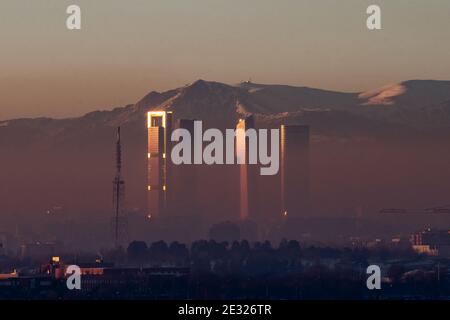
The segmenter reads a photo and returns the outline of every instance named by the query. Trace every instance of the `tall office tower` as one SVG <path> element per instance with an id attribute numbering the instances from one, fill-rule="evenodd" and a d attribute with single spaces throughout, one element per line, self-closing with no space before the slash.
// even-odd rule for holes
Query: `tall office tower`
<path id="1" fill-rule="evenodd" d="M 257 187 L 258 181 L 258 166 L 255 164 L 249 164 L 250 159 L 249 154 L 250 148 L 257 154 L 258 147 L 257 145 L 258 141 L 256 136 L 252 136 L 247 133 L 247 129 L 254 129 L 254 120 L 252 116 L 250 116 L 244 119 L 239 119 L 236 129 L 236 150 L 237 162 L 239 166 L 240 202 L 240 219 L 243 220 L 251 218 L 255 218 L 259 215 L 258 208 L 258 191 Z M 239 158 L 243 159 L 240 162 Z"/>
<path id="2" fill-rule="evenodd" d="M 173 216 L 183 216 L 185 217 L 194 215 L 198 213 L 198 197 L 197 193 L 198 173 L 198 166 L 193 165 L 194 151 L 193 144 L 191 144 L 190 156 L 191 164 L 186 164 L 172 165 L 171 175 L 173 179 L 174 183 L 172 184 L 168 194 L 170 204 L 169 209 Z M 175 129 L 184 129 L 188 131 L 193 138 L 194 136 L 194 120 L 183 119 L 179 119 L 175 125 Z"/>
<path id="3" fill-rule="evenodd" d="M 170 137 L 172 129 L 172 112 L 160 111 L 151 111 L 147 113 L 148 143 L 147 157 L 148 161 L 147 183 L 148 203 L 147 214 L 149 218 L 155 218 L 164 213 L 167 208 L 167 191 L 171 186 L 169 185 L 170 177 L 170 164 L 167 160 L 170 154 L 171 148 Z"/>
<path id="4" fill-rule="evenodd" d="M 282 209 L 282 215 L 287 217 L 294 218 L 302 217 L 309 214 L 310 209 L 309 188 L 309 127 L 297 125 L 282 125 L 281 128 L 281 187 Z"/>

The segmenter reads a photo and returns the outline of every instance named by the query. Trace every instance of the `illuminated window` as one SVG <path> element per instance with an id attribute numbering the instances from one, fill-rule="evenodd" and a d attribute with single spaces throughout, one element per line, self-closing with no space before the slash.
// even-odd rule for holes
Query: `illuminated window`
<path id="1" fill-rule="evenodd" d="M 163 187 L 163 191 L 166 191 L 166 186 L 164 185 Z"/>
<path id="2" fill-rule="evenodd" d="M 166 127 L 166 112 L 162 111 L 151 111 L 147 113 L 147 126 L 148 128 L 153 127 Z"/>
<path id="3" fill-rule="evenodd" d="M 150 191 L 151 191 L 151 186 L 147 186 L 147 190 Z"/>
<path id="4" fill-rule="evenodd" d="M 151 119 L 151 126 L 154 127 L 161 127 L 163 124 L 163 117 L 161 116 L 152 116 Z"/>

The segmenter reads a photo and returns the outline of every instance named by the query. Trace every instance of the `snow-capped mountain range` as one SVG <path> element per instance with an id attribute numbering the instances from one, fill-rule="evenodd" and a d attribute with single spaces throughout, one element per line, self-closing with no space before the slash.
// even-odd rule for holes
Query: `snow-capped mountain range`
<path id="1" fill-rule="evenodd" d="M 296 123 L 310 125 L 313 133 L 323 135 L 354 135 L 388 134 L 404 130 L 418 132 L 450 129 L 450 81 L 422 80 L 413 80 L 385 86 L 377 89 L 364 92 L 346 93 L 303 87 L 261 84 L 246 82 L 235 85 L 230 85 L 217 82 L 198 80 L 189 85 L 164 92 L 151 91 L 141 99 L 137 103 L 107 111 L 95 111 L 77 118 L 59 119 L 43 118 L 6 120 L 0 122 L 0 146 L 15 144 L 39 143 L 50 138 L 53 144 L 69 140 L 92 137 L 101 128 L 105 129 L 119 125 L 143 128 L 145 112 L 149 110 L 173 110 L 176 118 L 200 119 L 210 126 L 233 127 L 239 117 L 253 114 L 261 125 L 268 126 L 284 123 Z"/>

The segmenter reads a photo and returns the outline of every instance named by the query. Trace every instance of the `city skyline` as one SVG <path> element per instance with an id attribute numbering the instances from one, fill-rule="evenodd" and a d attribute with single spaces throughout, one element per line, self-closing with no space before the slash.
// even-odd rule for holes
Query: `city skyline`
<path id="1" fill-rule="evenodd" d="M 450 300 L 450 147 L 450 0 L 236 0 L 0 0 L 0 300 L 115 300 L 139 300 L 149 309 L 168 318 L 249 315 L 269 316 L 298 314 L 299 300 Z"/>
<path id="2" fill-rule="evenodd" d="M 231 162 L 223 163 L 196 163 L 191 161 L 197 157 L 196 153 L 203 153 L 217 143 L 217 137 L 209 139 L 212 143 L 208 146 L 203 140 L 190 139 L 186 141 L 186 134 L 194 135 L 201 120 L 193 120 L 178 118 L 175 112 L 155 110 L 147 112 L 147 199 L 146 218 L 153 220 L 187 218 L 203 216 L 214 221 L 214 210 L 210 212 L 201 210 L 198 203 L 204 201 L 209 190 L 213 189 L 214 179 L 209 179 L 212 185 L 203 185 L 198 182 L 212 175 L 217 175 L 219 181 L 223 179 L 220 166 L 234 164 L 225 174 L 235 176 L 227 194 L 214 204 L 219 208 L 227 202 L 233 202 L 233 196 L 237 199 L 237 203 L 225 219 L 236 218 L 240 221 L 268 222 L 267 221 L 311 216 L 309 204 L 309 126 L 281 125 L 279 129 L 271 129 L 281 133 L 265 141 L 258 141 L 257 130 L 268 130 L 264 128 L 256 128 L 253 116 L 238 119 L 235 129 L 227 129 L 227 146 L 221 145 L 218 150 L 214 148 L 213 153 L 221 153 L 225 150 L 233 150 L 233 155 L 226 158 Z M 271 158 L 277 158 L 276 162 L 281 164 L 281 168 L 272 174 L 273 180 L 260 179 L 260 165 L 257 161 L 257 153 L 261 154 L 262 150 L 269 150 Z M 184 162 L 173 161 L 174 141 L 180 141 L 181 132 L 177 130 L 183 130 L 182 144 L 188 148 L 175 152 L 175 156 L 182 155 Z M 258 188 L 270 190 L 270 197 L 276 205 L 270 210 L 263 208 L 264 196 Z M 227 189 L 219 183 L 215 189 L 220 192 Z M 221 133 L 220 129 L 210 127 L 210 132 Z M 232 139 L 228 138 L 228 134 L 232 134 Z M 203 169 L 209 166 L 208 172 Z"/>

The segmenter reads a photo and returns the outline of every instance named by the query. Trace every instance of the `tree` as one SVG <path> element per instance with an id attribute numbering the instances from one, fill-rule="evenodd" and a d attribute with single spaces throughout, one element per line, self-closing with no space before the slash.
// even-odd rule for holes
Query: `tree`
<path id="1" fill-rule="evenodd" d="M 147 244 L 143 241 L 132 241 L 129 245 L 127 249 L 127 255 L 129 260 L 135 262 L 143 262 L 145 261 L 147 257 L 148 249 Z"/>

